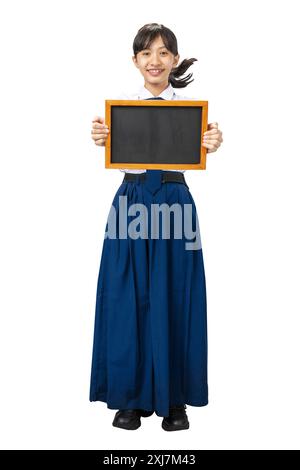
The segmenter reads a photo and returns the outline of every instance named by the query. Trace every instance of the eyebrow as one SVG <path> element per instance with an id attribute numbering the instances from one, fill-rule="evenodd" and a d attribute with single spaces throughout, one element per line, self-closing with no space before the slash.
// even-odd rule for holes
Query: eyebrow
<path id="1" fill-rule="evenodd" d="M 168 48 L 166 46 L 162 46 L 157 49 L 167 48 L 166 49 Z M 142 49 L 145 50 L 151 50 L 148 48 L 144 48 L 146 49 Z"/>

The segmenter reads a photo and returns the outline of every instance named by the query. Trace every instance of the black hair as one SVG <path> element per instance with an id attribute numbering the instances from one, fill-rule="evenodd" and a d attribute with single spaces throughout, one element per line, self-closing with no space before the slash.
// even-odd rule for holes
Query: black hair
<path id="1" fill-rule="evenodd" d="M 139 29 L 133 43 L 133 51 L 135 56 L 141 51 L 148 48 L 154 40 L 159 36 L 161 36 L 165 46 L 170 52 L 176 56 L 178 53 L 177 39 L 173 32 L 168 28 L 161 24 L 155 23 L 149 23 Z M 169 83 L 175 88 L 184 88 L 190 83 L 195 79 L 189 80 L 192 76 L 192 73 L 188 74 L 185 78 L 179 79 L 186 71 L 197 59 L 195 57 L 190 59 L 184 59 L 177 67 L 173 69 L 169 76 Z"/>

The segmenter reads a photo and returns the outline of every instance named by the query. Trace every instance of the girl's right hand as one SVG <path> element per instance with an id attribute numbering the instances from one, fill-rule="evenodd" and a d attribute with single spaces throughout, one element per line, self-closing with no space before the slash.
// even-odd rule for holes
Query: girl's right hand
<path id="1" fill-rule="evenodd" d="M 105 146 L 109 131 L 108 127 L 104 122 L 104 118 L 96 116 L 93 120 L 92 131 L 91 130 L 92 136 L 92 138 L 97 146 Z"/>

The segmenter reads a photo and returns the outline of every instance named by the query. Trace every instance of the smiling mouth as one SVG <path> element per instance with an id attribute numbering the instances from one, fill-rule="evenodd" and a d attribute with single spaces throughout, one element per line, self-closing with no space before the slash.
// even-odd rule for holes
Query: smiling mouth
<path id="1" fill-rule="evenodd" d="M 157 75 L 161 73 L 163 70 L 164 69 L 149 69 L 146 71 L 153 75 Z"/>

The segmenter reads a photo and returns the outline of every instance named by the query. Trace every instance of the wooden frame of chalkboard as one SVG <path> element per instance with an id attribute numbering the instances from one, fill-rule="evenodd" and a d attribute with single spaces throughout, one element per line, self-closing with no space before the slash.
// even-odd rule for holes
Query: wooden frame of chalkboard
<path id="1" fill-rule="evenodd" d="M 202 146 L 203 133 L 207 130 L 208 108 L 208 101 L 182 100 L 105 100 L 105 123 L 110 128 L 105 147 L 105 168 L 168 169 L 206 169 L 206 148 Z"/>

